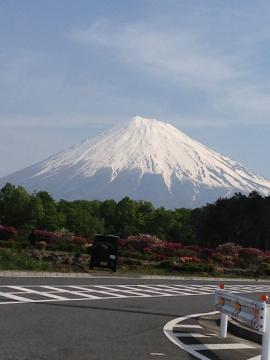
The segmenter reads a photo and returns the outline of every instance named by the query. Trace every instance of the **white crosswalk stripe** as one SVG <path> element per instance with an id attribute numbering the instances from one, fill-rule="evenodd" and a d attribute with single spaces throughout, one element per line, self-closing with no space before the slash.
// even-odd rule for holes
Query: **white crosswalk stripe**
<path id="1" fill-rule="evenodd" d="M 43 296 L 43 293 L 37 290 L 31 290 L 27 288 L 23 287 L 15 286 L 11 286 L 11 288 L 13 288 L 17 290 L 22 291 L 29 294 L 37 294 Z M 50 293 L 45 293 L 46 297 L 54 299 L 61 301 L 61 300 L 65 300 L 66 298 L 61 296 L 52 294 Z"/>
<path id="2" fill-rule="evenodd" d="M 200 296 L 213 294 L 217 286 L 213 284 L 147 284 L 123 284 L 121 285 L 28 285 L 22 286 L 10 285 L 0 286 L 0 305 L 7 304 L 14 304 L 31 302 L 64 301 L 93 300 L 138 297 L 144 297 L 148 298 L 152 297 L 189 296 Z M 235 285 L 225 285 L 226 292 L 241 293 L 270 292 L 270 285 L 260 284 L 243 284 Z"/>

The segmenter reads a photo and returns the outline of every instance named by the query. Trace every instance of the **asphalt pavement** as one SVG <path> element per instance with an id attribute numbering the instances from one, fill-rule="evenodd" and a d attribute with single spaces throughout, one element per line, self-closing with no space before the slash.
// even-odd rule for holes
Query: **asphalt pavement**
<path id="1" fill-rule="evenodd" d="M 209 312 L 213 310 L 213 291 L 218 282 L 184 280 L 121 278 L 62 278 L 0 277 L 0 323 L 0 340 L 1 344 L 0 359 L 7 360 L 57 360 L 61 359 L 70 360 L 139 360 L 159 358 L 170 359 L 191 359 L 189 355 L 174 344 L 164 335 L 163 329 L 164 325 L 173 319 L 196 313 Z M 225 284 L 236 292 L 245 292 L 250 297 L 257 298 L 259 294 L 270 288 L 267 283 L 240 283 L 236 281 Z"/>

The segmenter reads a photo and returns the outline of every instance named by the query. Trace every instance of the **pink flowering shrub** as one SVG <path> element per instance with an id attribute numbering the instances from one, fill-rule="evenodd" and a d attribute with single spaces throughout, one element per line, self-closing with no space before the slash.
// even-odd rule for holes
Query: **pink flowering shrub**
<path id="1" fill-rule="evenodd" d="M 10 226 L 6 226 L 0 225 L 0 238 L 1 240 L 5 240 L 14 239 L 16 237 L 17 233 L 17 231 L 15 227 Z"/>
<path id="2" fill-rule="evenodd" d="M 179 251 L 182 247 L 183 246 L 179 243 L 174 243 L 163 241 L 162 242 L 155 244 L 154 243 L 151 247 L 151 251 L 155 253 L 161 254 L 166 256 L 171 257 L 179 255 Z"/>
<path id="3" fill-rule="evenodd" d="M 162 240 L 161 240 L 155 236 L 154 236 L 147 234 L 138 234 L 140 235 L 132 236 L 128 237 L 128 238 L 121 241 L 119 242 L 118 240 L 118 244 L 122 244 L 119 246 L 126 246 L 130 248 L 132 248 L 142 253 L 143 253 L 145 248 L 150 247 L 151 247 L 160 243 L 162 243 Z"/>

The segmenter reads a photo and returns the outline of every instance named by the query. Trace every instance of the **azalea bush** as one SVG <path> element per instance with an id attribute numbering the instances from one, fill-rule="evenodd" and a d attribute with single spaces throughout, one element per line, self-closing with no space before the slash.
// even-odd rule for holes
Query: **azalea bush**
<path id="1" fill-rule="evenodd" d="M 231 242 L 223 244 L 222 244 L 217 247 L 216 250 L 224 255 L 237 256 L 238 256 L 239 252 L 241 248 L 242 247 Z"/>
<path id="2" fill-rule="evenodd" d="M 185 256 L 187 257 L 183 256 L 185 257 L 180 257 L 179 260 L 180 263 L 201 263 L 201 260 L 199 258 L 195 257 L 191 257 Z"/>
<path id="3" fill-rule="evenodd" d="M 230 268 L 231 269 L 235 267 L 235 263 L 234 262 L 230 260 L 227 260 L 223 262 L 223 266 L 226 268 Z"/>
<path id="4" fill-rule="evenodd" d="M 243 248 L 239 250 L 239 257 L 240 257 L 247 260 L 253 260 L 259 258 L 257 257 L 262 257 L 264 256 L 264 252 L 263 251 L 256 248 Z"/>
<path id="5" fill-rule="evenodd" d="M 72 235 L 71 240 L 75 245 L 84 246 L 90 245 L 92 243 L 88 238 L 81 236 L 73 236 Z"/>
<path id="6" fill-rule="evenodd" d="M 31 241 L 32 246 L 36 246 L 38 243 L 43 242 L 43 244 L 49 245 L 59 242 L 60 238 L 60 236 L 53 232 L 48 232 L 50 231 L 36 229 L 32 231 L 29 237 L 30 243 Z"/>
<path id="7" fill-rule="evenodd" d="M 182 247 L 183 246 L 179 243 L 173 243 L 165 241 L 160 242 L 155 244 L 152 244 L 149 248 L 152 253 L 155 253 L 170 257 L 174 257 L 175 256 L 180 255 L 180 251 Z"/>
<path id="8" fill-rule="evenodd" d="M 140 234 L 135 236 L 131 236 L 123 240 L 118 241 L 118 245 L 127 247 L 132 248 L 140 252 L 144 252 L 145 248 L 151 247 L 158 244 L 162 244 L 163 241 L 158 238 L 158 237 L 147 234 Z"/>
<path id="9" fill-rule="evenodd" d="M 17 234 L 17 231 L 15 227 L 10 226 L 6 226 L 0 225 L 0 240 L 4 240 L 15 239 Z"/>

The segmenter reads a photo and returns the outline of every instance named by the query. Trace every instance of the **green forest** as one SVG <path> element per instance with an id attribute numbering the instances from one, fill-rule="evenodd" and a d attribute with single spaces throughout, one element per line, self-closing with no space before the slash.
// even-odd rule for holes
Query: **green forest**
<path id="1" fill-rule="evenodd" d="M 118 202 L 110 199 L 103 201 L 88 201 L 84 200 L 70 201 L 62 200 L 56 201 L 47 191 L 41 191 L 29 193 L 21 186 L 16 186 L 8 183 L 0 190 L 0 225 L 15 227 L 19 233 L 29 233 L 34 229 L 46 230 L 54 232 L 65 229 L 79 236 L 92 237 L 94 233 L 114 234 L 124 238 L 141 233 L 150 234 L 168 242 L 179 243 L 186 245 L 197 245 L 213 249 L 219 245 L 231 242 L 244 247 L 253 247 L 268 251 L 270 247 L 270 197 L 264 197 L 253 191 L 247 196 L 237 193 L 229 198 L 218 199 L 215 203 L 206 205 L 200 208 L 192 209 L 183 208 L 172 210 L 168 210 L 162 207 L 156 209 L 150 202 L 130 200 L 127 196 Z"/>

